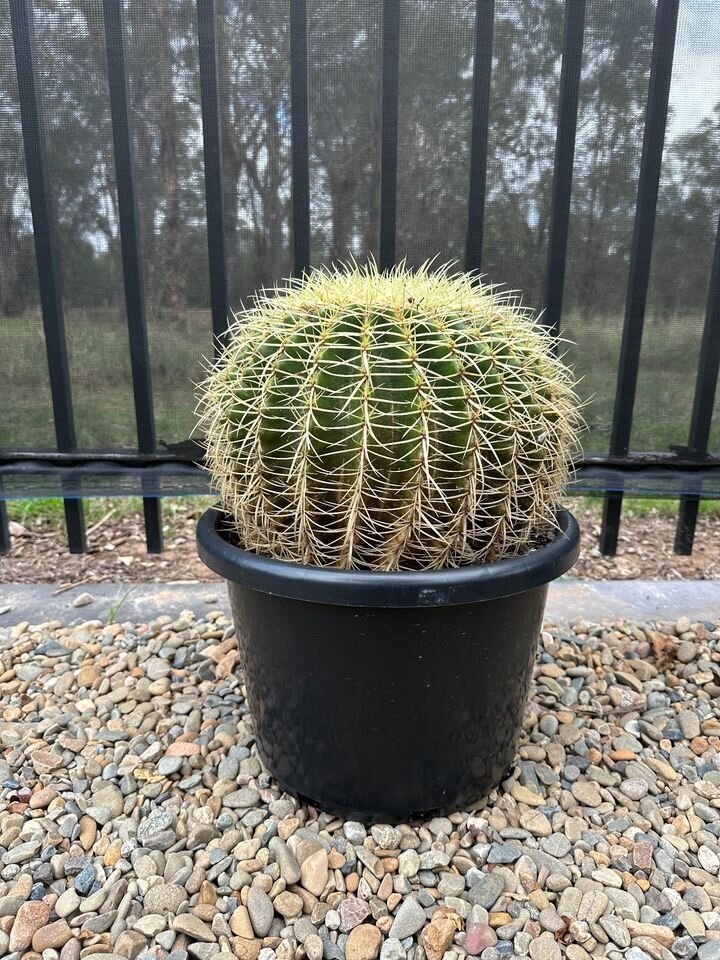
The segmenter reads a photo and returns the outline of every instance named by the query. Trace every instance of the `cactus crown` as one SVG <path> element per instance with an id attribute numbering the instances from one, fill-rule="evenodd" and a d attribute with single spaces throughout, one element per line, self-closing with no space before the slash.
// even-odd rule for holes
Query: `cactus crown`
<path id="1" fill-rule="evenodd" d="M 207 380 L 203 407 L 209 469 L 241 547 L 270 556 L 313 565 L 382 570 L 435 569 L 501 558 L 529 550 L 554 522 L 554 512 L 566 480 L 569 456 L 576 439 L 577 405 L 567 368 L 553 355 L 552 341 L 512 295 L 498 293 L 468 275 L 425 266 L 413 273 L 401 265 L 385 275 L 372 264 L 317 271 L 257 300 L 254 306 L 234 318 L 229 345 Z"/>

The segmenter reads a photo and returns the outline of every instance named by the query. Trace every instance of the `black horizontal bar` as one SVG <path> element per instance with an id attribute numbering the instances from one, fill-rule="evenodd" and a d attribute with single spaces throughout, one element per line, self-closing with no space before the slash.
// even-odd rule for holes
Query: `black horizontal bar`
<path id="1" fill-rule="evenodd" d="M 396 256 L 398 140 L 400 29 L 400 0 L 383 0 L 381 87 L 381 138 L 379 266 L 383 271 L 394 266 Z"/>
<path id="2" fill-rule="evenodd" d="M 307 19 L 306 0 L 290 0 L 290 77 L 292 149 L 292 203 L 293 217 L 292 228 L 295 275 L 302 275 L 310 265 L 310 223 L 308 81 Z"/>
<path id="3" fill-rule="evenodd" d="M 710 437 L 720 364 L 720 222 L 719 218 L 715 242 L 704 325 L 700 351 L 688 445 L 691 451 L 701 455 L 706 453 Z M 674 547 L 676 554 L 689 555 L 692 549 L 699 506 L 699 497 L 683 497 L 680 502 Z"/>
<path id="4" fill-rule="evenodd" d="M 135 415 L 138 446 L 141 453 L 152 453 L 156 445 L 151 369 L 147 330 L 144 283 L 130 115 L 123 8 L 123 0 L 103 0 L 105 35 L 118 202 L 119 224 Z M 161 503 L 156 499 L 150 499 L 144 505 L 146 520 L 150 519 L 153 535 L 151 539 L 146 523 L 146 539 L 149 552 L 159 552 L 162 548 L 161 541 L 158 550 L 157 531 L 162 532 Z"/>
<path id="5" fill-rule="evenodd" d="M 50 183 L 42 99 L 38 88 L 31 0 L 10 0 L 9 4 L 16 66 L 25 161 L 32 218 L 40 298 L 57 448 L 65 453 L 76 448 L 76 438 L 62 296 L 62 285 L 55 216 Z M 84 523 L 82 505 L 73 501 L 65 504 L 70 552 L 83 552 L 85 548 Z"/>
<path id="6" fill-rule="evenodd" d="M 11 472 L 14 465 L 29 463 L 40 463 L 79 468 L 86 464 L 107 464 L 130 468 L 180 465 L 202 468 L 203 446 L 190 441 L 177 453 L 157 452 L 153 454 L 142 454 L 131 450 L 107 451 L 94 450 L 70 453 L 52 451 L 0 450 L 0 471 Z M 692 458 L 669 454 L 647 453 L 636 453 L 627 457 L 611 457 L 600 455 L 586 454 L 573 460 L 573 469 L 590 468 L 604 468 L 624 471 L 630 473 L 653 469 L 688 471 L 720 469 L 720 457 L 708 455 Z"/>
<path id="7" fill-rule="evenodd" d="M 199 68 L 203 136 L 204 168 L 211 311 L 213 332 L 217 351 L 225 344 L 229 319 L 229 309 L 225 236 L 222 133 L 219 104 L 220 103 L 215 0 L 197 0 Z"/>
<path id="8" fill-rule="evenodd" d="M 61 487 L 66 498 L 89 496 L 115 497 L 144 495 L 145 499 L 173 495 L 213 493 L 209 473 L 196 465 L 176 462 L 126 465 L 119 463 L 92 461 L 79 465 L 38 461 L 28 461 L 8 466 L 0 465 L 1 497 L 9 500 L 19 498 L 56 497 Z M 690 494 L 700 494 L 704 497 L 720 499 L 720 466 L 688 470 L 677 470 L 660 465 L 634 471 L 585 465 L 574 470 L 567 489 L 568 495 L 585 494 L 601 494 L 622 492 L 633 497 L 679 497 Z"/>
<path id="9" fill-rule="evenodd" d="M 141 456 L 117 457 L 110 458 L 88 457 L 77 459 L 70 455 L 56 455 L 42 454 L 34 457 L 12 460 L 0 458 L 0 476 L 13 477 L 25 472 L 29 473 L 46 471 L 50 473 L 62 470 L 69 474 L 74 471 L 80 474 L 91 474 L 94 470 L 101 474 L 112 473 L 134 473 L 144 470 L 160 470 L 175 471 L 180 475 L 195 470 L 204 471 L 202 464 L 181 460 L 171 460 Z"/>
<path id="10" fill-rule="evenodd" d="M 473 65 L 472 108 L 467 226 L 466 231 L 465 269 L 469 271 L 481 269 L 486 191 L 490 101 L 494 16 L 494 0 L 477 0 L 475 18 L 475 41 Z"/>
<path id="11" fill-rule="evenodd" d="M 543 322 L 555 336 L 559 335 L 564 286 L 576 135 L 579 91 L 583 53 L 583 40 L 586 0 L 566 0 L 565 11 L 563 49 L 559 93 L 558 116 L 551 203 L 551 214 L 544 302 Z"/>
<path id="12" fill-rule="evenodd" d="M 620 352 L 616 392 L 610 442 L 610 454 L 628 454 L 632 426 L 652 253 L 655 219 L 668 110 L 669 95 L 678 17 L 679 0 L 658 0 L 656 12 L 652 55 L 634 225 L 630 256 L 625 316 Z M 604 555 L 613 555 L 616 551 L 623 494 L 611 494 L 606 501 L 601 529 L 600 548 Z"/>

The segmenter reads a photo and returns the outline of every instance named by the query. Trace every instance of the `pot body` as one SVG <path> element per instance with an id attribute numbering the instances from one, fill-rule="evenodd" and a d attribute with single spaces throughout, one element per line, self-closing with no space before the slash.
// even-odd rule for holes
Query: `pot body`
<path id="1" fill-rule="evenodd" d="M 474 567 L 416 573 L 371 573 L 302 566 L 258 556 L 233 545 L 220 512 L 208 511 L 198 524 L 198 552 L 207 565 L 226 578 L 259 752 L 266 766 L 284 789 L 318 807 L 361 821 L 399 821 L 473 806 L 503 779 L 513 760 L 522 725 L 549 582 L 571 568 L 579 549 L 579 529 L 568 512 L 558 512 L 559 531 L 554 540 L 529 555 Z"/>
<path id="2" fill-rule="evenodd" d="M 269 595 L 230 582 L 228 586 L 245 676 L 248 701 L 255 723 L 258 749 L 266 765 L 283 788 L 321 808 L 338 811 L 348 819 L 393 821 L 471 806 L 501 781 L 514 756 L 524 714 L 548 587 L 539 587 L 522 595 L 457 606 L 390 609 L 328 605 Z"/>

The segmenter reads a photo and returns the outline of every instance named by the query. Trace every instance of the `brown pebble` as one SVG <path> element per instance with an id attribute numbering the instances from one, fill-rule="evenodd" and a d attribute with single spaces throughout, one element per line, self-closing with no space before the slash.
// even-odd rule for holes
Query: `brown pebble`
<path id="1" fill-rule="evenodd" d="M 402 895 L 398 893 L 394 892 L 387 898 L 387 906 L 389 911 L 392 913 L 402 900 Z"/>
<path id="2" fill-rule="evenodd" d="M 199 904 L 209 904 L 214 905 L 217 900 L 217 893 L 213 884 L 207 880 L 203 880 L 200 886 L 199 897 Z"/>
<path id="3" fill-rule="evenodd" d="M 422 931 L 418 939 L 419 945 L 423 947 L 428 960 L 442 960 L 444 953 L 449 949 L 456 931 L 456 925 L 450 918 L 441 916 L 436 919 L 436 914 L 434 914 L 431 922 Z"/>
<path id="4" fill-rule="evenodd" d="M 165 753 L 165 757 L 191 757 L 200 754 L 200 746 L 196 743 L 177 741 L 169 745 Z"/>
<path id="5" fill-rule="evenodd" d="M 33 935 L 32 942 L 33 949 L 40 953 L 48 949 L 60 949 L 73 937 L 73 933 L 65 919 L 60 919 L 52 923 L 44 925 Z"/>
<path id="6" fill-rule="evenodd" d="M 345 947 L 345 954 L 346 960 L 375 960 L 379 953 L 382 942 L 382 933 L 376 926 L 369 924 L 360 924 L 352 929 L 348 935 Z"/>
<path id="7" fill-rule="evenodd" d="M 28 901 L 19 906 L 10 934 L 9 948 L 11 953 L 23 951 L 30 947 L 34 934 L 47 923 L 50 915 L 50 904 L 40 900 L 38 901 Z"/>
<path id="8" fill-rule="evenodd" d="M 217 907 L 212 904 L 206 904 L 198 903 L 192 910 L 193 914 L 202 920 L 207 922 L 211 921 L 217 912 Z"/>
<path id="9" fill-rule="evenodd" d="M 117 838 L 110 843 L 104 853 L 103 860 L 104 865 L 113 868 L 121 857 L 122 840 Z"/>
<path id="10" fill-rule="evenodd" d="M 235 956 L 240 960 L 257 960 L 258 955 L 262 947 L 260 940 L 252 940 L 239 937 L 233 937 L 232 943 Z"/>
<path id="11" fill-rule="evenodd" d="M 231 916 L 229 922 L 230 930 L 237 936 L 244 939 L 253 940 L 255 936 L 247 908 L 244 906 L 238 906 Z"/>
<path id="12" fill-rule="evenodd" d="M 79 822 L 80 831 L 79 836 L 79 841 L 84 851 L 90 851 L 94 843 L 97 836 L 97 824 L 91 816 L 83 815 Z"/>
<path id="13" fill-rule="evenodd" d="M 30 798 L 29 805 L 30 809 L 43 809 L 49 806 L 49 805 L 58 795 L 57 791 L 49 787 L 46 787 L 34 792 Z"/>

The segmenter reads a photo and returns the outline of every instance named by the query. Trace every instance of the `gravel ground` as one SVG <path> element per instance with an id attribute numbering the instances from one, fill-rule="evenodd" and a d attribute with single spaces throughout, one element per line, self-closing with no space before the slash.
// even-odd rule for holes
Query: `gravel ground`
<path id="1" fill-rule="evenodd" d="M 595 624 L 580 622 L 543 632 L 523 740 L 512 777 L 479 808 L 422 823 L 366 826 L 319 813 L 281 793 L 259 763 L 236 662 L 233 630 L 220 612 L 196 620 L 190 613 L 145 624 L 91 621 L 69 629 L 56 622 L 0 627 L 0 957 L 65 960 L 102 955 L 108 960 L 211 960 L 461 960 L 466 956 L 585 960 L 590 956 L 633 960 L 720 959 L 720 625 L 711 623 Z"/>

